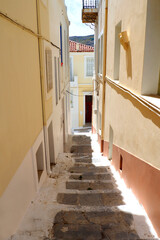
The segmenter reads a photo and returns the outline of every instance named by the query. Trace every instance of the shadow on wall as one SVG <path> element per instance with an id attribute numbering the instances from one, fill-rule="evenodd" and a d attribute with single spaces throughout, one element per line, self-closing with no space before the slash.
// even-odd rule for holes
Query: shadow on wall
<path id="1" fill-rule="evenodd" d="M 129 43 L 127 48 L 126 51 L 126 63 L 127 73 L 127 77 L 132 79 L 132 57 L 130 43 Z"/>

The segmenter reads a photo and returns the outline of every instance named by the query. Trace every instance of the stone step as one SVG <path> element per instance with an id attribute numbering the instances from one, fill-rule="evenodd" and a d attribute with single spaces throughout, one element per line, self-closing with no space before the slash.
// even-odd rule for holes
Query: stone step
<path id="1" fill-rule="evenodd" d="M 101 167 L 89 166 L 91 167 L 87 166 L 89 167 L 81 166 L 74 166 L 70 168 L 69 171 L 71 173 L 107 173 L 107 170 L 109 170 L 103 167 Z"/>
<path id="2" fill-rule="evenodd" d="M 101 192 L 96 192 L 92 191 L 88 192 L 88 191 L 77 193 L 59 193 L 57 196 L 57 202 L 61 204 L 83 206 L 114 206 L 123 205 L 124 203 L 122 197 L 118 191 L 115 191 L 111 190 L 113 191 Z"/>
<path id="3" fill-rule="evenodd" d="M 92 157 L 92 153 L 84 153 L 80 152 L 78 153 L 72 153 L 71 157 L 72 156 L 74 158 L 79 157 L 77 158 L 81 157 L 85 157 L 83 158 L 90 157 L 88 158 Z"/>
<path id="4" fill-rule="evenodd" d="M 69 189 L 86 190 L 101 190 L 108 189 L 110 190 L 115 188 L 115 187 L 111 181 L 110 182 L 104 181 L 106 182 L 98 181 L 86 181 L 80 180 L 82 181 L 67 181 L 66 184 L 66 188 Z"/>
<path id="5" fill-rule="evenodd" d="M 108 211 L 99 212 L 95 211 L 91 212 L 73 211 L 62 211 L 58 213 L 55 217 L 54 224 L 54 236 L 57 239 L 68 239 L 72 240 L 79 239 L 87 240 L 92 239 L 111 239 L 116 240 L 135 239 L 139 239 L 139 238 L 135 231 L 131 227 L 133 222 L 133 218 L 131 214 L 125 213 L 118 211 L 106 210 Z"/>
<path id="6" fill-rule="evenodd" d="M 78 144 L 83 144 L 81 145 L 87 144 L 91 144 L 91 140 L 90 137 L 89 137 L 85 135 L 82 135 L 78 136 L 80 135 L 76 136 L 76 135 L 72 137 L 72 141 L 73 145 Z"/>
<path id="7" fill-rule="evenodd" d="M 77 173 L 71 174 L 69 178 L 71 179 L 80 180 L 111 180 L 112 178 L 110 173 L 98 173 L 88 172 L 86 173 L 81 174 Z"/>
<path id="8" fill-rule="evenodd" d="M 79 158 L 75 158 L 77 159 L 74 159 L 76 163 L 92 163 L 92 159 L 90 158 L 83 158 L 85 159 Z"/>
<path id="9" fill-rule="evenodd" d="M 85 154 L 89 153 L 92 153 L 93 152 L 91 147 L 90 144 L 86 145 L 88 144 L 84 145 L 73 145 L 71 148 L 70 152 L 73 153 L 87 153 Z"/>
<path id="10" fill-rule="evenodd" d="M 87 163 L 81 162 L 79 163 L 75 162 L 74 167 L 80 167 L 91 168 L 91 167 L 95 168 L 95 165 L 91 163 Z"/>

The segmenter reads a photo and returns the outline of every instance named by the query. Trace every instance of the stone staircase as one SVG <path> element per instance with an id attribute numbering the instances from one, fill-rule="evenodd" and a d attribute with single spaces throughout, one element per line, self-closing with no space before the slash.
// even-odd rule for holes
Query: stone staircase
<path id="1" fill-rule="evenodd" d="M 92 151 L 90 138 L 85 136 L 73 136 L 73 145 L 71 149 L 72 156 L 75 162 L 74 166 L 69 169 L 70 176 L 66 183 L 66 191 L 58 193 L 57 198 L 57 203 L 68 206 L 68 210 L 63 210 L 57 213 L 54 220 L 53 231 L 54 240 L 125 240 L 140 239 L 133 227 L 133 216 L 130 214 L 122 211 L 117 207 L 125 204 L 121 195 L 121 193 L 117 188 L 114 178 L 109 167 L 97 167 L 92 164 Z"/>

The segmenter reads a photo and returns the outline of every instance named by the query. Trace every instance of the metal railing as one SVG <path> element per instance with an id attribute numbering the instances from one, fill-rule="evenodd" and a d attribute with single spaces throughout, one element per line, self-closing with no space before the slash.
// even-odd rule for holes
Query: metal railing
<path id="1" fill-rule="evenodd" d="M 92 8 L 90 9 L 98 8 L 98 4 L 99 0 L 82 0 L 83 8 L 84 9 L 89 9 Z"/>

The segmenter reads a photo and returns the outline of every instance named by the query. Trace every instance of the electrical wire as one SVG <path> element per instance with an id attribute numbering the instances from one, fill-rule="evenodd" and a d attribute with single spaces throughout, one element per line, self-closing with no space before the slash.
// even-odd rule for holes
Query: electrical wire
<path id="1" fill-rule="evenodd" d="M 74 94 L 70 92 L 67 90 L 65 91 L 71 95 L 79 97 L 83 97 L 85 95 Z M 98 90 L 98 86 L 95 90 L 87 92 L 89 94 L 87 95 L 92 95 L 92 93 Z"/>
<path id="2" fill-rule="evenodd" d="M 60 47 L 55 44 L 43 36 L 40 35 L 35 32 L 29 28 L 21 24 L 15 20 L 8 16 L 6 16 L 8 15 L 0 11 L 0 17 L 2 17 L 7 20 L 13 24 L 14 24 L 18 27 L 27 32 L 38 38 L 46 41 L 50 43 L 51 45 L 60 50 Z"/>

